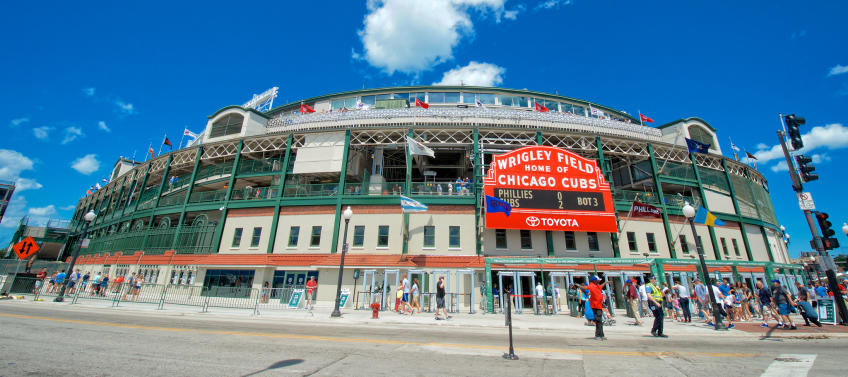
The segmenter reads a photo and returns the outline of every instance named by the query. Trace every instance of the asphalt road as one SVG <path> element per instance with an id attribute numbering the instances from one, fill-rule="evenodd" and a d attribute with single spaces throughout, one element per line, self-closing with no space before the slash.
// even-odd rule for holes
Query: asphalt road
<path id="1" fill-rule="evenodd" d="M 283 323 L 266 319 L 243 319 L 197 314 L 154 313 L 66 306 L 49 303 L 27 303 L 8 301 L 0 303 L 0 376 L 145 376 L 149 375 L 222 376 L 272 375 L 333 376 L 417 375 L 542 376 L 626 375 L 631 376 L 759 376 L 770 367 L 779 374 L 814 357 L 809 376 L 844 376 L 843 358 L 848 339 L 761 339 L 757 336 L 743 337 L 675 337 L 659 339 L 648 336 L 616 338 L 601 342 L 590 339 L 589 327 L 585 333 L 524 330 L 515 333 L 517 361 L 504 360 L 501 356 L 507 349 L 506 330 L 502 328 L 447 329 L 436 326 L 357 325 L 298 322 Z"/>

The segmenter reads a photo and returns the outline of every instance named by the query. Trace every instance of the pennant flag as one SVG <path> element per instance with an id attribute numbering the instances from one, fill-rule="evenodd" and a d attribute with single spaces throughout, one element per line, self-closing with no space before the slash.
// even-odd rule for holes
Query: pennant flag
<path id="1" fill-rule="evenodd" d="M 153 149 L 151 145 L 149 148 L 149 153 L 151 157 L 150 157 L 151 159 L 155 157 L 155 154 Z"/>
<path id="2" fill-rule="evenodd" d="M 725 223 L 707 210 L 703 207 L 699 206 L 697 213 L 694 219 L 695 223 L 703 224 L 709 226 L 721 226 L 725 225 Z"/>
<path id="3" fill-rule="evenodd" d="M 401 195 L 400 197 L 402 210 L 404 213 L 417 212 L 424 212 L 427 210 L 427 206 L 419 202 L 405 196 Z"/>
<path id="4" fill-rule="evenodd" d="M 738 147 L 731 141 L 731 149 L 737 152 L 741 151 L 742 150 Z"/>
<path id="5" fill-rule="evenodd" d="M 689 153 L 702 153 L 707 154 L 709 149 L 710 144 L 702 143 L 685 137 L 685 139 Z"/>
<path id="6" fill-rule="evenodd" d="M 486 195 L 485 199 L 486 201 L 486 213 L 493 213 L 500 212 L 505 213 L 507 217 L 510 215 L 512 207 L 508 202 L 492 196 Z"/>
<path id="7" fill-rule="evenodd" d="M 630 214 L 633 217 L 647 217 L 662 218 L 661 212 L 660 208 L 644 203 L 639 202 L 634 200 L 632 208 Z"/>
<path id="8" fill-rule="evenodd" d="M 759 160 L 755 156 L 746 151 L 745 153 L 747 158 L 755 160 Z"/>
<path id="9" fill-rule="evenodd" d="M 653 119 L 643 114 L 639 113 L 640 117 L 640 121 L 643 122 L 653 123 L 654 121 Z"/>
<path id="10" fill-rule="evenodd" d="M 412 155 L 422 155 L 430 157 L 434 157 L 434 151 L 420 142 L 416 140 L 411 137 L 407 136 L 407 142 L 409 149 L 409 153 Z"/>
<path id="11" fill-rule="evenodd" d="M 184 130 L 184 136 L 187 136 L 192 138 L 195 139 L 199 136 L 198 135 L 190 131 L 186 128 Z"/>
<path id="12" fill-rule="evenodd" d="M 535 110 L 539 112 L 549 112 L 549 109 L 541 104 L 537 102 L 535 102 Z"/>
<path id="13" fill-rule="evenodd" d="M 98 183 L 100 182 L 96 183 L 94 187 L 95 187 L 96 191 L 97 190 L 101 189 L 101 185 Z"/>
<path id="14" fill-rule="evenodd" d="M 87 195 L 91 195 L 92 193 L 92 192 L 90 189 L 86 191 Z"/>
<path id="15" fill-rule="evenodd" d="M 167 146 L 172 147 L 172 144 L 167 137 L 166 135 L 163 141 L 163 145 L 169 145 Z"/>
<path id="16" fill-rule="evenodd" d="M 300 112 L 303 113 L 314 113 L 315 111 L 313 108 L 306 104 L 304 104 L 302 103 L 300 107 Z"/>
<path id="17" fill-rule="evenodd" d="M 429 108 L 429 104 L 426 103 L 417 98 L 415 100 L 415 106 L 417 107 L 421 107 L 427 109 Z"/>

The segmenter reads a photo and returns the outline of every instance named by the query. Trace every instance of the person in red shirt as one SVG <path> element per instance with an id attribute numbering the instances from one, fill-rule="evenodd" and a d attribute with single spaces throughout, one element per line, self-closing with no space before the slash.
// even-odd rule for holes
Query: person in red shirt
<path id="1" fill-rule="evenodd" d="M 311 310 L 314 306 L 313 301 L 313 297 L 317 284 L 316 278 L 313 275 L 306 284 L 306 289 L 307 309 Z"/>
<path id="2" fill-rule="evenodd" d="M 640 299 L 638 291 L 635 286 L 635 285 L 631 279 L 626 280 L 625 291 L 627 302 L 632 312 L 635 319 L 635 325 L 642 326 L 641 317 L 639 313 L 639 309 Z"/>
<path id="3" fill-rule="evenodd" d="M 595 340 L 606 340 L 603 330 L 603 299 L 604 297 L 602 289 L 607 283 L 599 284 L 600 280 L 597 276 L 592 276 L 591 281 L 588 287 L 590 295 L 589 299 L 590 303 L 590 308 L 592 309 L 595 319 Z"/>

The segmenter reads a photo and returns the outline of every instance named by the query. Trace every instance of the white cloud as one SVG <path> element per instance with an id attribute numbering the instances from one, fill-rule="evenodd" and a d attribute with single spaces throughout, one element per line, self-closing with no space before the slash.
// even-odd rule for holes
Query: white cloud
<path id="1" fill-rule="evenodd" d="M 99 129 L 104 131 L 107 132 L 111 132 L 111 130 L 106 124 L 104 121 L 99 121 L 97 124 Z"/>
<path id="2" fill-rule="evenodd" d="M 17 178 L 15 181 L 16 188 L 16 192 L 21 191 L 28 190 L 39 189 L 43 187 L 43 185 L 33 179 L 25 178 Z"/>
<path id="3" fill-rule="evenodd" d="M 60 207 L 59 209 L 64 211 L 73 210 L 77 207 L 74 205 L 68 205 L 66 206 Z"/>
<path id="4" fill-rule="evenodd" d="M 126 102 L 119 99 L 115 99 L 113 102 L 118 108 L 119 111 L 125 114 L 131 115 L 136 113 L 136 111 L 133 104 L 131 103 Z"/>
<path id="5" fill-rule="evenodd" d="M 64 129 L 64 137 L 61 144 L 66 144 L 71 142 L 77 139 L 78 137 L 83 136 L 82 130 L 80 128 L 71 126 Z"/>
<path id="6" fill-rule="evenodd" d="M 91 87 L 86 87 L 88 88 L 83 88 L 82 91 L 85 96 L 92 97 L 95 95 L 96 89 L 97 88 Z"/>
<path id="7" fill-rule="evenodd" d="M 503 81 L 503 77 L 505 69 L 496 65 L 488 63 L 479 63 L 472 60 L 469 64 L 463 67 L 457 67 L 444 73 L 441 81 L 433 83 L 436 85 L 456 85 L 485 86 L 495 86 L 500 85 Z"/>
<path id="8" fill-rule="evenodd" d="M 837 65 L 831 68 L 827 76 L 833 76 L 848 73 L 848 66 L 838 65 L 837 63 Z"/>
<path id="9" fill-rule="evenodd" d="M 0 228 L 8 228 L 15 229 L 26 212 L 27 201 L 25 195 L 14 194 L 9 202 L 6 212 L 0 224 Z"/>
<path id="10" fill-rule="evenodd" d="M 100 163 L 97 158 L 96 154 L 89 154 L 82 157 L 78 158 L 71 163 L 71 167 L 78 172 L 84 175 L 89 175 L 97 171 L 100 167 Z"/>
<path id="11" fill-rule="evenodd" d="M 505 13 L 504 6 L 505 0 L 438 0 L 418 1 L 396 0 L 368 0 L 367 10 L 362 29 L 358 31 L 365 53 L 353 53 L 353 58 L 363 58 L 370 64 L 391 74 L 397 71 L 409 74 L 428 70 L 436 65 L 453 59 L 453 50 L 464 36 L 473 35 L 473 25 L 469 13 L 472 9 L 484 14 L 492 12 L 498 22 Z M 507 18 L 514 19 L 518 13 L 510 13 Z"/>
<path id="12" fill-rule="evenodd" d="M 33 161 L 17 151 L 5 149 L 0 149 L 0 179 L 16 181 L 19 177 L 21 172 L 27 170 L 32 170 L 34 165 Z"/>
<path id="13" fill-rule="evenodd" d="M 814 150 L 819 148 L 823 148 L 831 150 L 844 148 L 848 147 L 848 128 L 838 123 L 835 123 L 824 126 L 818 126 L 814 127 L 807 133 L 801 136 L 805 147 L 799 151 L 803 153 Z M 763 148 L 754 154 L 761 163 L 764 163 L 776 159 L 780 159 L 784 158 L 782 149 L 779 145 L 775 145 L 770 148 Z M 758 145 L 758 147 L 762 146 L 766 145 Z"/>
<path id="14" fill-rule="evenodd" d="M 22 117 L 20 118 L 16 118 L 11 120 L 10 123 L 10 127 L 17 127 L 21 125 L 30 121 L 30 117 Z"/>
<path id="15" fill-rule="evenodd" d="M 42 217 L 48 217 L 55 216 L 57 212 L 54 205 L 51 204 L 45 207 L 35 207 L 29 208 L 27 213 L 31 216 Z"/>
<path id="16" fill-rule="evenodd" d="M 814 154 L 810 156 L 812 159 L 812 163 L 815 164 L 832 161 L 832 159 L 827 153 L 823 153 L 821 154 Z M 788 166 L 786 163 L 785 159 L 780 161 L 775 165 L 770 168 L 774 172 L 788 171 Z"/>
<path id="17" fill-rule="evenodd" d="M 561 5 L 568 5 L 572 4 L 572 0 L 548 0 L 538 4 L 535 9 L 548 9 L 556 7 L 558 7 Z"/>
<path id="18" fill-rule="evenodd" d="M 49 138 L 49 132 L 54 129 L 53 127 L 43 126 L 41 127 L 37 127 L 32 129 L 33 133 L 36 138 L 41 140 L 45 140 Z"/>
<path id="19" fill-rule="evenodd" d="M 756 149 L 758 149 L 759 150 L 768 148 L 768 145 L 764 143 L 760 143 L 756 145 Z"/>

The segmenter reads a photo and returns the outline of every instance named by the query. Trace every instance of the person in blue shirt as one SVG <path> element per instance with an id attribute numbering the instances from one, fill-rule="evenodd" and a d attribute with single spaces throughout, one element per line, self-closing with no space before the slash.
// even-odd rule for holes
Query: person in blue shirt
<path id="1" fill-rule="evenodd" d="M 56 275 L 55 280 L 57 286 L 61 286 L 63 283 L 66 276 L 65 270 L 61 270 L 59 274 Z"/>
<path id="2" fill-rule="evenodd" d="M 827 292 L 827 288 L 818 282 L 815 283 L 815 288 L 816 296 L 819 298 L 827 298 L 828 296 Z"/>
<path id="3" fill-rule="evenodd" d="M 729 295 L 730 291 L 730 286 L 728 278 L 724 278 L 722 283 L 723 284 L 719 285 L 719 289 L 724 296 L 725 296 Z"/>

